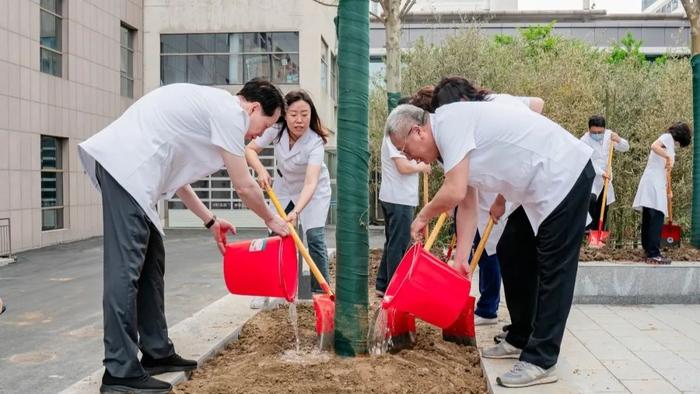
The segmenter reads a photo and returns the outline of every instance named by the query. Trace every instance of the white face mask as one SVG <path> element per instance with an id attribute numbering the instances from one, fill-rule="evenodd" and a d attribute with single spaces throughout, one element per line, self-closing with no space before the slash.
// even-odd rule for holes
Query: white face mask
<path id="1" fill-rule="evenodd" d="M 597 142 L 602 142 L 604 137 L 604 133 L 591 133 L 589 134 L 592 139 Z"/>

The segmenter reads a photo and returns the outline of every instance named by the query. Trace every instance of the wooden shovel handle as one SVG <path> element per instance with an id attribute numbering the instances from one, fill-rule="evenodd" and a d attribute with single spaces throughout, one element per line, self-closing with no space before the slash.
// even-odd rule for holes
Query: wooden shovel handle
<path id="1" fill-rule="evenodd" d="M 474 272 L 484 250 L 488 239 L 492 231 L 494 224 L 493 218 L 489 217 L 486 227 L 484 230 L 484 234 L 481 235 L 480 241 L 472 257 L 469 268 L 469 273 L 471 276 Z"/>
<path id="2" fill-rule="evenodd" d="M 440 230 L 446 221 L 447 215 L 446 213 L 442 213 L 438 218 L 436 223 L 426 242 L 424 246 L 424 250 L 430 251 L 439 234 Z"/>
<path id="3" fill-rule="evenodd" d="M 423 199 L 423 207 L 425 207 L 429 202 L 429 175 L 424 173 L 422 176 L 423 194 L 422 193 Z M 424 235 L 425 239 L 428 239 L 429 237 L 430 232 L 429 225 L 426 225 L 424 229 Z"/>
<path id="4" fill-rule="evenodd" d="M 671 187 L 672 182 L 671 169 L 667 169 L 666 172 L 666 177 L 667 183 L 666 187 L 667 195 L 667 201 L 668 219 L 668 223 L 671 224 L 672 222 L 672 185 Z"/>
<path id="5" fill-rule="evenodd" d="M 599 231 L 603 231 L 603 223 L 607 200 L 607 193 L 612 170 L 612 162 L 614 146 L 614 142 L 611 138 L 608 156 L 607 168 L 606 169 L 607 177 L 604 181 L 603 195 L 602 200 L 602 204 L 600 212 L 599 225 Z"/>
<path id="6" fill-rule="evenodd" d="M 292 224 L 288 222 L 288 226 L 291 235 L 296 245 L 310 269 L 311 272 L 325 293 L 334 298 L 334 294 L 330 287 L 311 257 L 299 236 L 296 230 Z M 276 209 L 279 215 L 283 220 L 287 221 L 287 216 L 278 199 L 271 187 L 267 186 L 266 191 L 269 197 Z"/>

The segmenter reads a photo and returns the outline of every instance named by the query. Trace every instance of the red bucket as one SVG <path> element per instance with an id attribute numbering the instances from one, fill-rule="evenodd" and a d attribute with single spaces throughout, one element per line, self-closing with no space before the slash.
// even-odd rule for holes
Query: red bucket
<path id="1" fill-rule="evenodd" d="M 275 236 L 268 238 L 243 241 L 227 244 L 224 259 L 224 276 L 227 288 L 232 294 L 277 297 L 281 297 L 292 303 L 296 297 L 298 281 L 297 275 L 298 271 L 297 249 L 291 236 L 283 237 Z"/>
<path id="2" fill-rule="evenodd" d="M 385 293 L 383 301 L 383 308 L 393 307 L 400 311 L 408 312 L 425 321 L 441 328 L 450 327 L 457 319 L 466 306 L 469 297 L 470 283 L 468 279 L 462 276 L 453 269 L 423 249 L 422 244 L 414 244 L 407 252 L 400 263 Z"/>

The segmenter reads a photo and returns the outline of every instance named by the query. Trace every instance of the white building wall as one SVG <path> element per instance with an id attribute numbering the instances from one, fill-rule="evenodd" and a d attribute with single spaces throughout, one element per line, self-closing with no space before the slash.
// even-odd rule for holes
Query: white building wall
<path id="1" fill-rule="evenodd" d="M 63 76 L 57 77 L 40 71 L 40 0 L 3 0 L 0 4 L 0 218 L 10 217 L 12 225 L 11 237 L 13 250 L 17 251 L 85 238 L 101 234 L 101 209 L 100 198 L 83 172 L 77 153 L 77 145 L 116 118 L 133 100 L 120 96 L 120 24 L 124 22 L 137 29 L 135 44 L 134 96 L 138 97 L 142 91 L 142 0 L 64 0 L 63 17 Z M 64 154 L 64 229 L 42 231 L 40 141 L 41 134 L 67 138 Z"/>

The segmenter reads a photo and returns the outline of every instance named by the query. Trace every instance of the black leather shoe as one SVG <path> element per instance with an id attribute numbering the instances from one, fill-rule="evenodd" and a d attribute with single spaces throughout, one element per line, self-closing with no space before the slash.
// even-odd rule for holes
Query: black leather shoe
<path id="1" fill-rule="evenodd" d="M 102 379 L 102 384 L 100 388 L 100 393 L 130 393 L 165 394 L 169 393 L 172 389 L 172 385 L 168 383 L 154 378 L 149 375 L 145 375 L 141 377 L 133 378 L 118 378 L 111 376 L 106 370 Z"/>
<path id="2" fill-rule="evenodd" d="M 145 353 L 141 359 L 141 363 L 144 368 L 149 374 L 154 375 L 170 372 L 185 371 L 190 371 L 197 368 L 197 361 L 184 359 L 176 353 L 166 358 L 160 359 L 154 359 Z"/>

